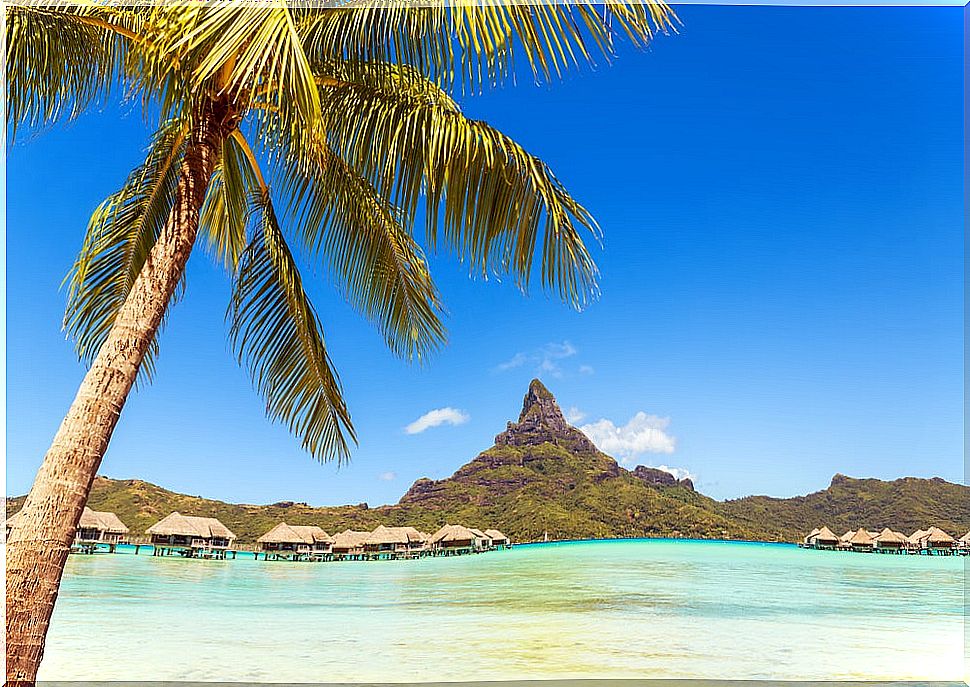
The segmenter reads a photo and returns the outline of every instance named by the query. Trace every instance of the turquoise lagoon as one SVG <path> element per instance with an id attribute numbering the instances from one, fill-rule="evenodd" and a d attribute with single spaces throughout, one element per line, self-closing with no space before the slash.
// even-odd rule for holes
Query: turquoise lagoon
<path id="1" fill-rule="evenodd" d="M 660 540 L 622 540 L 523 546 L 476 556 L 408 561 L 322 563 L 256 562 L 250 557 L 222 562 L 121 554 L 70 557 L 39 677 L 44 680 L 182 680 L 201 681 L 388 682 L 552 678 L 871 679 L 964 680 L 964 587 L 966 558 L 874 555 L 812 551 L 784 545 Z"/>

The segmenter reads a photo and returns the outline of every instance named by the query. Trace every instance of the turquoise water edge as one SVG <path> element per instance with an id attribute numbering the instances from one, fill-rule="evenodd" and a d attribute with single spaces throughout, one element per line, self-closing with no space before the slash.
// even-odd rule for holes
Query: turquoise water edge
<path id="1" fill-rule="evenodd" d="M 70 556 L 39 676 L 41 680 L 162 680 L 266 682 L 397 682 L 575 678 L 655 678 L 853 680 L 964 680 L 964 557 L 888 556 L 807 550 L 776 544 L 656 540 L 620 540 L 523 546 L 474 556 L 403 561 L 308 563 L 160 558 L 124 548 L 118 553 Z"/>

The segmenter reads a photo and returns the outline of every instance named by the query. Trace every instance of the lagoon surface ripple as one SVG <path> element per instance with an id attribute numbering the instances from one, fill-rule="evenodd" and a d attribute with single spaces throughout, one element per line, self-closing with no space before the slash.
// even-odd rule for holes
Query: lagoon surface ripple
<path id="1" fill-rule="evenodd" d="M 471 556 L 400 561 L 311 563 L 189 560 L 130 554 L 70 556 L 40 672 L 41 680 L 192 680 L 196 681 L 389 682 L 586 677 L 798 679 L 887 679 L 962 680 L 965 558 L 860 554 L 805 550 L 786 545 L 658 540 L 551 543 Z"/>

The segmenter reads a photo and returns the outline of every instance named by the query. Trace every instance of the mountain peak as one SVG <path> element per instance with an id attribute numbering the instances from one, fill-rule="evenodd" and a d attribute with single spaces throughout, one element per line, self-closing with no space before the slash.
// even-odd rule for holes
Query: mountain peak
<path id="1" fill-rule="evenodd" d="M 520 446 L 532 446 L 547 442 L 567 446 L 572 450 L 584 452 L 596 452 L 596 448 L 584 434 L 567 423 L 554 396 L 539 379 L 533 379 L 524 397 L 521 412 L 517 423 L 509 422 L 505 431 L 496 436 L 495 443 L 499 445 Z"/>
<path id="2" fill-rule="evenodd" d="M 555 397 L 539 379 L 533 379 L 530 383 L 528 390 L 524 397 L 522 409 L 518 422 L 523 423 L 529 416 L 538 416 L 538 421 L 555 429 L 564 428 L 568 426 L 556 401 Z"/>

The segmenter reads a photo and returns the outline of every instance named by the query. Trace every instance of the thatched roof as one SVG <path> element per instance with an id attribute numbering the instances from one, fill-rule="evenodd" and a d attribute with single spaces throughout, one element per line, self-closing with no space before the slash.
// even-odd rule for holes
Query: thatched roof
<path id="1" fill-rule="evenodd" d="M 954 538 L 944 531 L 934 526 L 929 528 L 924 538 L 927 543 L 932 544 L 952 544 L 956 542 Z"/>
<path id="2" fill-rule="evenodd" d="M 129 532 L 129 528 L 121 521 L 115 513 L 107 511 L 95 511 L 87 507 L 85 507 L 79 522 L 79 528 L 88 528 L 100 530 L 111 533 L 121 534 L 125 534 Z"/>
<path id="3" fill-rule="evenodd" d="M 365 540 L 371 533 L 351 530 L 348 529 L 333 536 L 333 548 L 350 549 L 362 547 Z"/>
<path id="4" fill-rule="evenodd" d="M 486 539 L 490 539 L 490 537 L 480 530 L 475 528 L 468 528 L 477 538 Z"/>
<path id="5" fill-rule="evenodd" d="M 818 542 L 822 541 L 823 542 L 837 543 L 839 541 L 839 537 L 832 532 L 827 526 L 823 526 L 816 534 L 814 537 L 814 541 Z"/>
<path id="6" fill-rule="evenodd" d="M 193 516 L 184 516 L 177 512 L 173 512 L 146 530 L 146 534 L 165 536 L 188 536 L 206 539 L 215 538 L 235 539 L 236 535 L 216 518 Z"/>
<path id="7" fill-rule="evenodd" d="M 321 527 L 309 525 L 289 525 L 285 523 L 280 523 L 268 532 L 257 539 L 257 543 L 296 544 L 306 544 L 311 545 L 315 543 L 332 541 L 329 536 Z"/>
<path id="8" fill-rule="evenodd" d="M 884 528 L 874 539 L 877 544 L 904 544 L 907 542 L 907 538 L 903 535 L 901 533 L 895 532 L 888 528 Z"/>
<path id="9" fill-rule="evenodd" d="M 821 531 L 817 527 L 812 529 L 810 533 L 803 538 L 804 543 L 808 544 L 812 538 Z"/>
<path id="10" fill-rule="evenodd" d="M 848 543 L 852 537 L 855 533 L 854 531 L 850 530 L 849 530 L 840 537 L 840 542 Z"/>
<path id="11" fill-rule="evenodd" d="M 472 541 L 477 537 L 472 530 L 460 525 L 445 525 L 434 534 L 431 539 L 431 543 L 443 543 L 455 541 Z"/>
<path id="12" fill-rule="evenodd" d="M 958 541 L 965 544 L 970 544 L 970 532 L 969 530 L 966 534 L 961 537 Z"/>
<path id="13" fill-rule="evenodd" d="M 485 534 L 489 536 L 493 540 L 508 540 L 508 537 L 500 531 L 496 529 L 486 529 Z"/>
<path id="14" fill-rule="evenodd" d="M 853 545 L 869 545 L 873 544 L 873 538 L 867 530 L 860 528 L 853 535 L 848 542 Z"/>
<path id="15" fill-rule="evenodd" d="M 125 534 L 129 532 L 129 528 L 121 521 L 115 513 L 106 511 L 95 511 L 85 506 L 80 519 L 78 527 L 88 529 L 94 529 L 116 534 Z M 22 511 L 19 511 L 6 520 L 5 526 L 9 528 L 14 526 L 19 522 Z"/>
<path id="16" fill-rule="evenodd" d="M 324 542 L 325 543 L 331 543 L 333 538 L 320 527 L 312 525 L 292 525 L 291 528 L 298 534 L 302 536 L 311 538 L 314 543 Z"/>
<path id="17" fill-rule="evenodd" d="M 398 529 L 403 531 L 411 542 L 425 542 L 430 539 L 430 535 L 419 531 L 417 528 L 409 526 L 405 526 L 397 528 L 390 528 L 393 529 Z"/>
<path id="18" fill-rule="evenodd" d="M 421 532 L 416 528 L 411 526 L 389 527 L 381 525 L 370 532 L 364 543 L 370 545 L 393 544 L 403 544 L 424 543 L 430 539 L 430 535 Z"/>
<path id="19" fill-rule="evenodd" d="M 922 539 L 926 536 L 927 532 L 921 529 L 919 529 L 916 531 L 907 538 L 907 542 L 913 544 L 919 544 Z"/>
<path id="20" fill-rule="evenodd" d="M 380 525 L 367 535 L 363 541 L 364 545 L 409 544 L 409 539 L 408 534 L 401 528 L 390 528 L 383 525 Z"/>
<path id="21" fill-rule="evenodd" d="M 8 517 L 5 522 L 5 527 L 10 528 L 15 527 L 20 520 L 22 511 L 18 511 L 18 512 Z"/>

